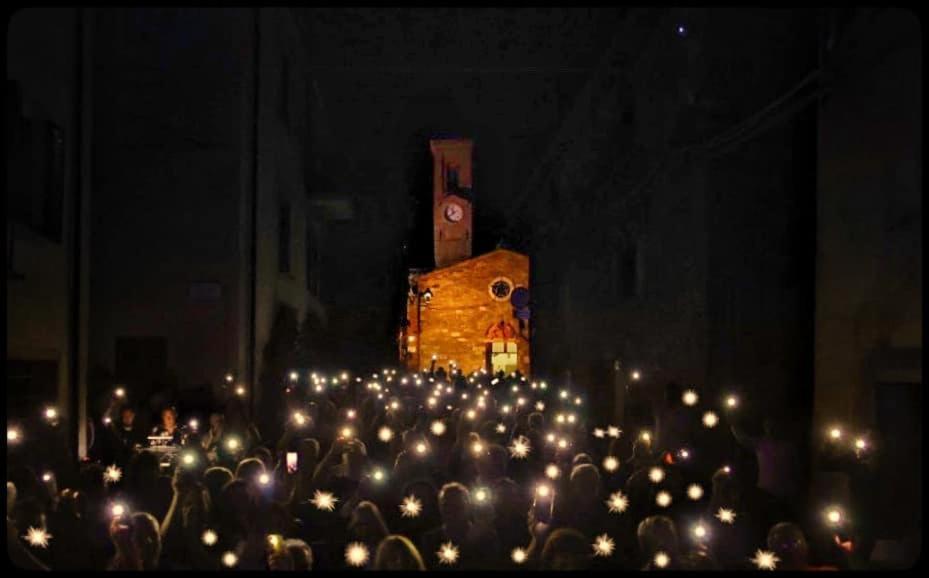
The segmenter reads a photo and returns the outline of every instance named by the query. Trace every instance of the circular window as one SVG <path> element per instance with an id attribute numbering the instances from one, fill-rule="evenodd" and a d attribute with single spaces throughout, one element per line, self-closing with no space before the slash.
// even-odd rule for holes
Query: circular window
<path id="1" fill-rule="evenodd" d="M 512 291 L 513 285 L 509 279 L 502 277 L 500 277 L 491 282 L 489 289 L 491 296 L 495 299 L 501 301 L 506 300 L 510 295 Z"/>

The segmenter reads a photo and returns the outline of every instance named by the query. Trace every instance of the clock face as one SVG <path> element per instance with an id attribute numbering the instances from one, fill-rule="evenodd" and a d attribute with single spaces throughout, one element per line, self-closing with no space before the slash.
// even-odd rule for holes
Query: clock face
<path id="1" fill-rule="evenodd" d="M 444 213 L 446 219 L 451 222 L 456 223 L 460 221 L 463 217 L 464 210 L 460 205 L 453 203 L 449 203 L 446 207 Z"/>

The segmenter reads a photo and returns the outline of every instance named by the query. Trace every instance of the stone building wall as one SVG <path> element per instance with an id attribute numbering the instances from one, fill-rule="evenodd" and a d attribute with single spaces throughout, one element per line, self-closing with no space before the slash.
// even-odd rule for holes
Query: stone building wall
<path id="1" fill-rule="evenodd" d="M 418 315 L 416 300 L 408 301 L 407 314 L 411 324 L 407 332 L 407 336 L 415 336 L 416 352 L 409 357 L 408 368 L 428 369 L 432 361 L 432 354 L 436 354 L 436 367 L 447 367 L 452 360 L 465 372 L 472 372 L 486 366 L 487 329 L 503 320 L 519 332 L 519 321 L 514 315 L 509 299 L 497 300 L 492 297 L 488 286 L 500 276 L 511 280 L 513 287 L 529 287 L 529 259 L 524 255 L 506 250 L 497 250 L 449 267 L 423 274 L 418 277 L 418 288 L 420 292 L 430 289 L 432 297 L 429 303 L 422 302 Z M 518 366 L 520 373 L 529 374 L 531 362 L 528 322 L 517 339 Z"/>

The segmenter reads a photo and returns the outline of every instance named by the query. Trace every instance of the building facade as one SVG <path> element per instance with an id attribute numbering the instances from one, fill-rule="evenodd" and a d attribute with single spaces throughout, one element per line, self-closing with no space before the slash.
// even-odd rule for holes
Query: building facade
<path id="1" fill-rule="evenodd" d="M 91 136 L 85 104 L 90 98 L 92 68 L 88 40 L 92 32 L 91 12 L 83 9 L 29 8 L 13 13 L 8 23 L 7 48 L 7 277 L 6 288 L 7 336 L 6 367 L 7 412 L 9 421 L 36 418 L 44 406 L 56 406 L 69 433 L 70 451 L 82 451 L 86 446 L 86 430 L 79 427 L 84 417 L 83 396 L 87 354 L 87 264 L 90 148 L 87 144 Z"/>
<path id="2" fill-rule="evenodd" d="M 529 373 L 531 365 L 529 311 L 529 290 L 530 270 L 528 257 L 510 250 L 498 249 L 471 259 L 473 235 L 472 142 L 464 139 L 440 139 L 429 142 L 433 158 L 433 240 L 436 269 L 429 271 L 410 271 L 409 287 L 399 339 L 401 364 L 413 371 L 454 366 L 468 373 L 479 370 Z"/>

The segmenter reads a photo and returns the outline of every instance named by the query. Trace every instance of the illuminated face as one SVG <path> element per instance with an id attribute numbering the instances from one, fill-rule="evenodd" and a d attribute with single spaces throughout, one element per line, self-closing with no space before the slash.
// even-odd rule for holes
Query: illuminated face
<path id="1" fill-rule="evenodd" d="M 169 409 L 162 412 L 162 420 L 164 428 L 170 431 L 174 430 L 176 426 L 176 416 L 172 410 Z"/>

